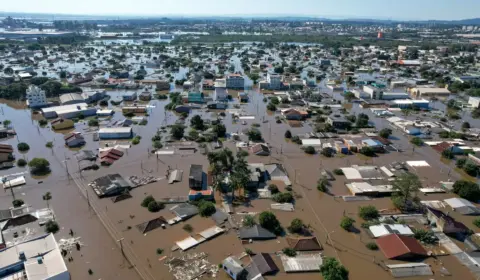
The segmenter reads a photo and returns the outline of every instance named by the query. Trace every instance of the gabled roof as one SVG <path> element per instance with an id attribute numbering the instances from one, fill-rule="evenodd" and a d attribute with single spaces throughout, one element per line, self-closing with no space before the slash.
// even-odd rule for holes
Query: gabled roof
<path id="1" fill-rule="evenodd" d="M 469 230 L 469 228 L 467 227 L 462 223 L 455 220 L 455 219 L 439 210 L 431 208 L 432 207 L 427 207 L 428 211 L 438 218 L 439 219 L 443 220 L 445 224 L 446 225 L 450 226 L 451 229 L 455 229 L 462 230 L 466 232 L 470 231 Z"/>
<path id="2" fill-rule="evenodd" d="M 252 261 L 258 269 L 261 274 L 263 275 L 277 272 L 279 269 L 275 263 L 270 255 L 270 254 L 265 253 L 261 253 L 252 257 Z"/>
<path id="3" fill-rule="evenodd" d="M 169 224 L 163 216 L 160 216 L 160 217 L 150 220 L 140 224 L 136 225 L 137 229 L 143 234 L 144 234 L 151 231 L 156 229 L 164 225 Z"/>
<path id="4" fill-rule="evenodd" d="M 321 245 L 316 237 L 312 236 L 312 237 L 297 238 L 289 237 L 288 236 L 286 240 L 289 245 L 289 247 L 296 250 L 297 251 L 318 251 L 323 249 Z"/>
<path id="5" fill-rule="evenodd" d="M 12 153 L 13 151 L 13 147 L 10 145 L 4 144 L 0 144 L 0 153 Z"/>
<path id="6" fill-rule="evenodd" d="M 416 239 L 412 237 L 402 236 L 394 234 L 384 236 L 377 239 L 376 242 L 381 250 L 387 258 L 392 259 L 408 257 L 420 257 L 427 256 L 427 252 L 424 248 Z"/>
<path id="7" fill-rule="evenodd" d="M 255 225 L 251 227 L 243 227 L 239 229 L 239 238 L 242 239 L 260 239 L 258 240 L 272 239 L 276 238 L 276 235 L 264 228 L 259 225 Z"/>
<path id="8" fill-rule="evenodd" d="M 172 212 L 173 212 L 179 217 L 184 219 L 195 215 L 198 214 L 198 208 L 195 206 L 191 204 L 187 203 L 182 203 L 171 208 Z"/>

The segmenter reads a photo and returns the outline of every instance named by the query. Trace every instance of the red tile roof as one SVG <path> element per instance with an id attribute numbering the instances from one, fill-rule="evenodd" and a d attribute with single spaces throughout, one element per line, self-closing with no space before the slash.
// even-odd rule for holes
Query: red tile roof
<path id="1" fill-rule="evenodd" d="M 379 247 L 387 258 L 392 259 L 401 258 L 416 257 L 427 256 L 427 252 L 424 248 L 415 238 L 406 236 L 402 236 L 394 234 L 384 236 L 377 239 L 376 242 Z"/>
<path id="2" fill-rule="evenodd" d="M 442 152 L 447 149 L 451 147 L 452 145 L 446 142 L 442 142 L 436 145 L 432 146 L 433 149 L 441 153 Z"/>

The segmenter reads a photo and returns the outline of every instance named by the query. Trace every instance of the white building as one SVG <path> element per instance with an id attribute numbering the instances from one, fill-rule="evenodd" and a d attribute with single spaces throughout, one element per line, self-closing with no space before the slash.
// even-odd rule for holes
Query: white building
<path id="1" fill-rule="evenodd" d="M 102 139 L 127 139 L 132 137 L 133 136 L 133 132 L 131 127 L 108 127 L 104 128 L 100 128 L 98 132 L 99 138 Z"/>
<path id="2" fill-rule="evenodd" d="M 17 279 L 40 280 L 69 280 L 70 276 L 62 256 L 61 251 L 52 233 L 21 243 L 17 244 L 0 251 L 0 279 Z"/>
<path id="3" fill-rule="evenodd" d="M 267 76 L 267 81 L 269 85 L 269 89 L 281 89 L 282 87 L 282 79 L 281 75 L 273 74 L 268 73 Z"/>
<path id="4" fill-rule="evenodd" d="M 364 85 L 366 86 L 363 86 L 363 91 L 368 95 L 370 99 L 381 99 L 382 97 L 383 91 L 380 89 L 376 87 L 368 85 Z"/>
<path id="5" fill-rule="evenodd" d="M 469 97 L 468 104 L 472 106 L 474 108 L 478 108 L 480 105 L 480 97 Z"/>
<path id="6" fill-rule="evenodd" d="M 404 92 L 383 92 L 382 96 L 382 100 L 388 100 L 403 99 L 407 99 L 409 98 L 409 94 Z"/>
<path id="7" fill-rule="evenodd" d="M 226 87 L 229 89 L 244 89 L 245 85 L 245 81 L 243 76 L 239 74 L 230 74 L 232 75 L 228 75 L 226 79 Z"/>
<path id="8" fill-rule="evenodd" d="M 30 85 L 28 89 L 26 91 L 26 98 L 27 106 L 31 108 L 35 108 L 44 107 L 48 105 L 48 104 L 45 91 L 34 85 Z"/>
<path id="9" fill-rule="evenodd" d="M 412 230 L 406 225 L 400 224 L 380 224 L 378 225 L 370 226 L 369 229 L 372 234 L 374 238 L 378 238 L 384 236 L 392 234 L 395 234 L 407 236 L 413 236 L 414 234 Z"/>
<path id="10" fill-rule="evenodd" d="M 225 79 L 217 79 L 215 82 L 215 87 L 214 98 L 212 98 L 216 101 L 223 101 L 227 100 L 228 96 L 227 84 L 227 80 Z"/>
<path id="11" fill-rule="evenodd" d="M 97 108 L 93 107 L 88 107 L 87 103 L 79 103 L 77 104 L 73 104 L 44 108 L 41 110 L 44 117 L 47 118 L 55 118 L 60 117 L 66 119 L 70 119 L 79 117 L 79 115 L 83 115 L 85 117 L 96 115 Z"/>

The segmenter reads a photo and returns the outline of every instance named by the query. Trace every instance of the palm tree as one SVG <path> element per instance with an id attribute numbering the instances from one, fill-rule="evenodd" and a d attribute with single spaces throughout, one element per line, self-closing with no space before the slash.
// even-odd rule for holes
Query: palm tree
<path id="1" fill-rule="evenodd" d="M 52 196 L 50 192 L 46 192 L 42 197 L 45 202 L 46 200 L 47 206 L 48 209 L 49 207 L 49 200 L 53 199 L 52 198 Z"/>
<path id="2" fill-rule="evenodd" d="M 248 166 L 248 164 L 243 155 L 239 154 L 237 154 L 237 156 L 232 166 L 231 180 L 232 182 L 232 191 L 243 188 L 244 190 L 246 186 L 247 186 L 250 181 L 250 177 L 251 171 Z"/>

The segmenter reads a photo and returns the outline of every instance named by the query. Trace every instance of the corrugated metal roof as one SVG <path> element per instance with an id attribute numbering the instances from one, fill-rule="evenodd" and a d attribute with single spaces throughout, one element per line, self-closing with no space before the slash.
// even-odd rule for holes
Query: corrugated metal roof
<path id="1" fill-rule="evenodd" d="M 321 254 L 306 254 L 304 255 L 298 255 L 295 257 L 289 257 L 285 255 L 281 255 L 281 259 L 285 272 L 308 272 L 319 271 L 321 266 L 323 262 Z"/>
<path id="2" fill-rule="evenodd" d="M 392 276 L 396 278 L 405 277 L 422 276 L 426 276 L 433 275 L 433 273 L 429 265 L 424 263 L 408 263 L 404 264 L 386 265 L 390 270 Z"/>

